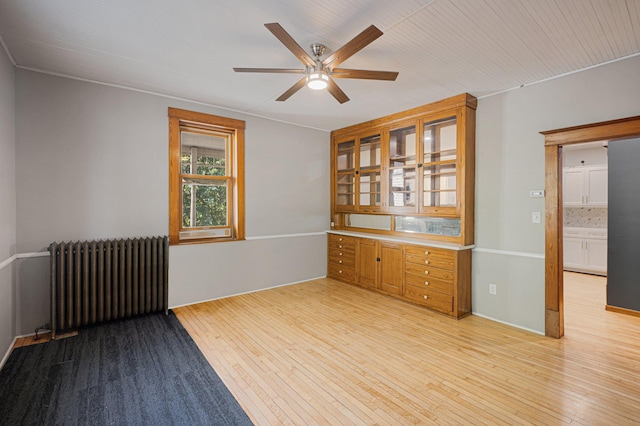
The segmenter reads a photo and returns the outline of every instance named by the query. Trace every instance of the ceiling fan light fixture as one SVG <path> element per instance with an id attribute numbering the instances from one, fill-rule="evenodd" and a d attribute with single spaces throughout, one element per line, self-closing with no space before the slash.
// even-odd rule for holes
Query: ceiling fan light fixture
<path id="1" fill-rule="evenodd" d="M 310 89 L 317 90 L 322 90 L 328 88 L 328 82 L 329 78 L 327 74 L 322 72 L 312 72 L 308 77 L 307 81 L 307 85 Z"/>

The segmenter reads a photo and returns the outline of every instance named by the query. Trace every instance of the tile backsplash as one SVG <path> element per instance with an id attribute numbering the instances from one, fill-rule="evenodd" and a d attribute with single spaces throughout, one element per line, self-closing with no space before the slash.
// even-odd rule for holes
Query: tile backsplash
<path id="1" fill-rule="evenodd" d="M 564 207 L 564 227 L 597 228 L 607 228 L 607 221 L 608 209 L 605 207 Z"/>

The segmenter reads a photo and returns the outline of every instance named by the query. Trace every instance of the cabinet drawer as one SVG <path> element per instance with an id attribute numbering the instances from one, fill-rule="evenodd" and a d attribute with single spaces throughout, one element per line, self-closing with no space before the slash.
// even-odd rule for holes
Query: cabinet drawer
<path id="1" fill-rule="evenodd" d="M 355 268 L 351 267 L 344 267 L 341 265 L 337 265 L 329 262 L 328 269 L 328 275 L 329 277 L 349 282 L 355 282 Z"/>
<path id="2" fill-rule="evenodd" d="M 406 286 L 404 290 L 404 297 L 413 302 L 427 307 L 434 310 L 451 315 L 453 311 L 453 297 L 448 295 L 433 291 L 427 290 L 423 290 L 422 288 L 411 286 Z"/>
<path id="3" fill-rule="evenodd" d="M 405 262 L 408 264 L 423 265 L 448 270 L 454 270 L 454 263 L 453 259 L 444 259 L 437 257 L 422 256 L 418 256 L 410 254 L 405 254 Z"/>
<path id="4" fill-rule="evenodd" d="M 417 246 L 405 245 L 405 260 L 417 263 L 423 263 L 426 259 L 433 263 L 440 262 L 444 264 L 448 263 L 453 264 L 455 256 L 455 252 L 451 250 L 442 249 L 425 246 Z"/>
<path id="5" fill-rule="evenodd" d="M 345 267 L 350 268 L 355 268 L 355 258 L 353 255 L 347 256 L 342 256 L 331 254 L 329 256 L 329 263 L 337 266 L 342 265 Z"/>
<path id="6" fill-rule="evenodd" d="M 329 257 L 344 258 L 355 259 L 355 253 L 350 251 L 345 251 L 342 249 L 332 249 L 330 248 L 328 253 Z"/>
<path id="7" fill-rule="evenodd" d="M 405 263 L 405 272 L 413 274 L 423 277 L 427 277 L 452 282 L 454 279 L 454 273 L 452 270 L 442 269 L 437 268 L 430 265 L 421 265 L 409 263 Z"/>
<path id="8" fill-rule="evenodd" d="M 436 279 L 432 277 L 418 275 L 409 273 L 405 273 L 405 286 L 412 286 L 416 287 L 420 289 L 437 291 L 441 293 L 453 296 L 453 285 L 452 281 L 448 281 Z"/>
<path id="9" fill-rule="evenodd" d="M 337 250 L 349 252 L 355 252 L 355 247 L 356 241 L 354 237 L 350 237 L 344 236 L 339 235 L 329 234 L 328 243 L 329 250 Z"/>

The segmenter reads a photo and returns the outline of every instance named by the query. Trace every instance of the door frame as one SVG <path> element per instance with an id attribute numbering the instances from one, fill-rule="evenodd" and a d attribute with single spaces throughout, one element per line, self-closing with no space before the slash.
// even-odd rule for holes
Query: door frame
<path id="1" fill-rule="evenodd" d="M 621 139 L 640 136 L 640 115 L 621 119 L 540 132 L 544 136 L 545 156 L 545 312 L 545 335 L 550 337 L 561 338 L 564 334 L 563 277 L 563 230 L 562 189 L 562 146 L 588 142 Z"/>

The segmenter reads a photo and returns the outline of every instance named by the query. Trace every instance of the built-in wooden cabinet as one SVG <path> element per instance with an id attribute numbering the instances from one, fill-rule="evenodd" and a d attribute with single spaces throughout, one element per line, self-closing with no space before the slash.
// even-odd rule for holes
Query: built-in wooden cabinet
<path id="1" fill-rule="evenodd" d="M 460 319 L 471 312 L 471 251 L 474 235 L 475 113 L 477 101 L 472 95 L 464 94 L 427 105 L 334 131 L 331 137 L 331 231 L 328 235 L 329 243 L 328 277 L 399 298 Z"/>
<path id="2" fill-rule="evenodd" d="M 328 233 L 329 258 L 328 277 L 376 291 L 420 305 L 456 318 L 461 318 L 471 312 L 471 249 L 452 246 L 452 249 L 397 241 L 381 240 L 367 236 L 359 237 Z"/>
<path id="3" fill-rule="evenodd" d="M 476 99 L 467 93 L 455 97 L 332 132 L 332 229 L 342 229 L 451 242 L 468 245 L 473 243 L 475 150 L 475 117 Z"/>

